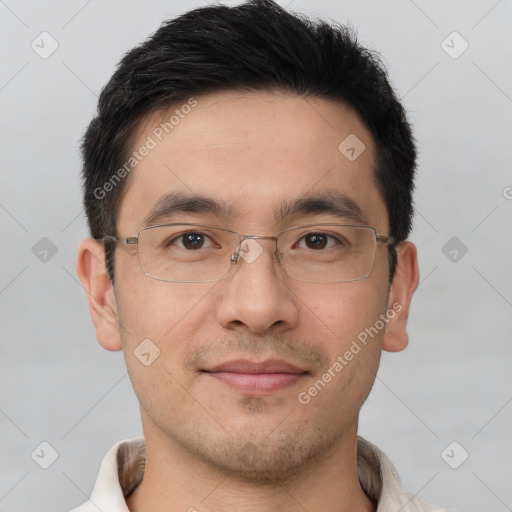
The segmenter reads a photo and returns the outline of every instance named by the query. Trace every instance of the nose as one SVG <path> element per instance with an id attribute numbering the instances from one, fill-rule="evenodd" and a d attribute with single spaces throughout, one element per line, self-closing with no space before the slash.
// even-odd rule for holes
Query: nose
<path id="1" fill-rule="evenodd" d="M 276 333 L 285 331 L 292 328 L 297 324 L 299 316 L 298 301 L 290 288 L 288 280 L 276 262 L 275 251 L 275 242 L 271 240 L 257 240 L 249 238 L 243 241 L 240 248 L 238 260 L 235 268 L 231 275 L 219 283 L 220 296 L 216 306 L 216 314 L 217 320 L 224 328 L 234 330 L 247 330 L 254 334 Z"/>

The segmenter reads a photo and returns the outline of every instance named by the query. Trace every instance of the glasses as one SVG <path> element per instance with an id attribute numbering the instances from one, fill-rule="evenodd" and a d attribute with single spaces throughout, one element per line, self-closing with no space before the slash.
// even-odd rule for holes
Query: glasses
<path id="1" fill-rule="evenodd" d="M 147 226 L 135 236 L 126 237 L 104 236 L 98 240 L 105 243 L 119 243 L 138 246 L 138 257 L 141 270 L 149 278 L 169 282 L 184 283 L 217 281 L 228 277 L 242 258 L 250 264 L 262 254 L 264 248 L 256 240 L 275 240 L 274 262 L 279 263 L 284 272 L 290 279 L 314 283 L 334 283 L 355 281 L 367 278 L 373 270 L 378 242 L 395 247 L 397 243 L 393 237 L 378 235 L 374 227 L 339 224 L 314 224 L 288 228 L 273 236 L 241 235 L 231 230 L 216 226 L 188 223 Z"/>

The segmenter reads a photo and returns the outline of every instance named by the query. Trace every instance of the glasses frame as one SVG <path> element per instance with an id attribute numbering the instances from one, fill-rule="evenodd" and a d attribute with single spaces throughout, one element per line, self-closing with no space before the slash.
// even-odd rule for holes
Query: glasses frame
<path id="1" fill-rule="evenodd" d="M 160 281 L 174 283 L 197 283 L 214 282 L 222 280 L 228 277 L 233 271 L 240 257 L 242 242 L 249 239 L 255 240 L 260 239 L 275 240 L 275 249 L 274 256 L 277 256 L 280 262 L 280 254 L 277 249 L 277 241 L 280 235 L 288 231 L 300 228 L 327 226 L 350 227 L 367 229 L 373 231 L 376 240 L 376 244 L 383 243 L 395 249 L 399 242 L 396 238 L 386 235 L 379 235 L 374 227 L 370 226 L 338 223 L 318 223 L 294 226 L 285 229 L 279 232 L 275 236 L 255 235 L 244 235 L 228 228 L 213 225 L 197 223 L 177 222 L 152 225 L 143 228 L 134 236 L 120 237 L 122 236 L 105 235 L 96 239 L 100 243 L 119 243 L 130 246 L 138 245 L 141 232 L 155 228 L 171 226 L 189 226 L 210 228 L 217 229 L 231 233 L 238 236 L 239 242 L 237 249 L 230 257 L 231 265 L 230 269 L 220 278 L 205 280 L 173 280 L 158 278 L 147 274 L 143 269 L 139 258 L 139 266 L 143 274 L 148 278 Z M 323 284 L 353 282 L 363 280 L 369 277 L 373 269 L 375 262 L 375 256 L 372 267 L 368 273 L 360 278 L 340 281 L 312 281 L 293 278 L 288 275 L 285 267 L 281 267 L 288 278 L 296 281 Z"/>

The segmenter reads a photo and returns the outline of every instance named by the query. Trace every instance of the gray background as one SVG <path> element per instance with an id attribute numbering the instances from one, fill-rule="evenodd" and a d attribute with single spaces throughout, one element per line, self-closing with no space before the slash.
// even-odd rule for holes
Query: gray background
<path id="1" fill-rule="evenodd" d="M 419 144 L 420 155 L 413 240 L 419 247 L 421 283 L 414 300 L 410 322 L 411 344 L 403 354 L 385 354 L 373 392 L 362 411 L 360 433 L 383 449 L 396 465 L 406 488 L 437 504 L 467 512 L 512 510 L 511 376 L 512 236 L 511 118 L 512 112 L 511 42 L 512 8 L 511 0 L 453 1 L 449 2 L 417 0 L 380 1 L 288 0 L 279 3 L 296 11 L 355 25 L 361 41 L 383 54 L 393 82 L 409 112 Z M 204 1 L 0 1 L 0 81 L 1 135 L 0 220 L 2 239 L 0 290 L 1 321 L 0 394 L 0 511 L 65 511 L 84 501 L 91 491 L 102 456 L 117 440 L 142 435 L 138 405 L 125 370 L 122 354 L 105 352 L 96 342 L 84 295 L 73 269 L 77 244 L 87 233 L 80 197 L 78 142 L 95 110 L 97 96 L 123 54 L 154 31 L 163 20 L 208 2 Z M 44 60 L 30 46 L 46 30 L 60 45 L 53 54 Z M 38 465 L 50 462 L 51 449 L 38 446 L 46 440 L 59 455 L 47 470 Z M 47 241 L 39 242 L 47 236 L 58 250 L 53 256 Z M 453 440 L 459 443 L 443 457 L 441 453 Z M 465 42 L 451 33 L 456 30 L 470 46 L 459 56 Z"/>

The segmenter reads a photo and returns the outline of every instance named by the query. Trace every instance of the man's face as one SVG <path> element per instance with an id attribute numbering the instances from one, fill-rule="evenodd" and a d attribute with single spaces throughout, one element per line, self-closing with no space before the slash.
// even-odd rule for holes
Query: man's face
<path id="1" fill-rule="evenodd" d="M 192 454 L 200 460 L 255 478 L 276 480 L 292 474 L 300 464 L 333 450 L 344 434 L 356 432 L 358 413 L 371 388 L 379 362 L 384 328 L 355 350 L 353 341 L 389 309 L 388 256 L 386 245 L 378 244 L 374 268 L 368 279 L 343 283 L 307 283 L 288 279 L 273 258 L 274 243 L 270 240 L 258 241 L 264 251 L 252 262 L 241 259 L 233 273 L 222 281 L 202 283 L 170 283 L 147 278 L 141 271 L 135 249 L 118 245 L 115 260 L 115 288 L 116 308 L 127 367 L 140 404 L 147 442 Z M 230 92 L 196 97 L 197 104 L 160 142 L 153 131 L 174 112 L 153 114 L 142 123 L 131 150 L 137 150 L 151 137 L 158 143 L 135 168 L 122 199 L 117 223 L 119 236 L 135 235 L 145 226 L 144 218 L 160 199 L 170 193 L 205 196 L 231 208 L 232 212 L 170 212 L 158 222 L 190 222 L 226 227 L 242 234 L 273 235 L 288 227 L 317 223 L 355 223 L 354 219 L 320 209 L 282 218 L 276 215 L 283 203 L 290 204 L 304 197 L 343 194 L 359 206 L 365 225 L 374 226 L 379 234 L 389 234 L 388 215 L 374 180 L 375 152 L 372 137 L 353 110 L 338 102 L 265 92 L 248 94 Z M 337 147 L 351 133 L 366 145 L 360 156 L 351 162 Z M 159 348 L 161 355 L 146 367 L 133 352 L 147 338 Z M 307 392 L 330 369 L 331 378 Z M 342 356 L 342 369 L 334 365 Z M 346 351 L 354 355 L 347 361 Z M 263 373 L 277 371 L 272 377 Z"/>

